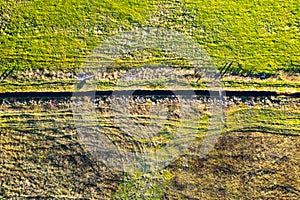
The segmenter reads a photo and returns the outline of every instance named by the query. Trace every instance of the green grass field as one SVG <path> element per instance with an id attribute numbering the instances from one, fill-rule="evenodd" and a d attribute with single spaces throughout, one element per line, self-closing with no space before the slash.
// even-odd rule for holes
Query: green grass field
<path id="1" fill-rule="evenodd" d="M 74 75 L 89 53 L 103 41 L 113 35 L 139 27 L 162 27 L 174 30 L 189 36 L 203 47 L 213 59 L 217 67 L 222 71 L 228 63 L 233 63 L 225 72 L 230 76 L 254 77 L 260 80 L 253 80 L 254 84 L 250 84 L 249 88 L 268 89 L 277 89 L 281 86 L 293 90 L 299 89 L 299 76 L 300 62 L 299 57 L 300 35 L 300 1 L 245 1 L 241 3 L 233 1 L 138 1 L 89 1 L 75 0 L 63 2 L 58 0 L 52 1 L 0 1 L 0 73 L 2 72 L 0 91 L 6 91 L 23 90 L 27 91 L 56 90 L 72 90 L 74 76 L 64 77 L 56 74 L 70 72 Z M 226 87 L 237 89 L 236 84 L 242 85 L 238 83 L 228 81 L 224 78 Z M 265 79 L 272 77 L 269 86 L 260 81 L 261 77 Z M 50 70 L 53 74 L 35 72 L 41 70 Z M 30 73 L 37 74 L 35 78 L 31 78 Z M 49 86 L 41 88 L 37 83 Z M 56 81 L 47 80 L 47 77 L 52 77 Z"/>
<path id="2" fill-rule="evenodd" d="M 96 103 L 86 97 L 89 104 L 77 105 L 82 109 L 94 108 L 98 121 L 88 117 L 95 117 L 88 112 L 86 122 L 80 118 L 82 113 L 74 113 L 74 106 L 69 98 L 56 97 L 50 98 L 0 98 L 0 199 L 28 198 L 79 199 L 275 199 L 297 199 L 300 195 L 299 165 L 300 123 L 300 98 L 283 96 L 274 97 L 226 97 L 218 106 L 224 110 L 224 117 L 212 126 L 208 122 L 214 118 L 210 108 L 219 101 L 203 98 L 192 106 L 202 116 L 196 119 L 183 120 L 177 106 L 165 104 L 168 117 L 165 121 L 149 112 L 156 103 L 151 100 L 132 102 L 128 105 L 121 104 L 120 108 L 131 109 L 126 122 L 118 120 L 114 105 L 104 97 Z M 145 27 L 159 27 L 179 32 L 201 45 L 212 59 L 221 74 L 223 88 L 230 90 L 273 90 L 283 94 L 300 92 L 300 0 L 285 1 L 281 0 L 234 1 L 208 0 L 147 0 L 0 0 L 0 92 L 61 91 L 77 91 L 80 85 L 75 76 L 80 73 L 89 54 L 103 41 L 121 33 Z M 101 127 L 113 142 L 118 151 L 124 150 L 137 152 L 145 150 L 158 151 L 171 142 L 180 124 L 184 124 L 182 134 L 196 130 L 193 141 L 187 150 L 168 165 L 152 174 L 144 174 L 137 170 L 132 173 L 123 173 L 96 159 L 79 138 L 79 126 L 88 128 Z M 208 78 L 198 79 L 196 70 L 185 60 L 172 52 L 167 52 L 156 49 L 147 49 L 141 52 L 131 52 L 116 60 L 107 71 L 96 74 L 99 80 L 88 80 L 86 86 L 95 85 L 97 90 L 126 89 L 126 85 L 117 81 L 132 69 L 145 65 L 158 64 L 174 67 L 194 89 L 206 89 L 205 83 L 215 81 Z M 206 136 L 222 125 L 218 141 L 207 155 L 203 156 L 199 150 Z M 152 137 L 142 138 L 139 134 L 148 134 L 147 127 L 152 119 L 164 123 L 162 129 Z M 160 81 L 152 83 L 148 80 L 143 80 L 141 89 L 163 89 Z M 137 134 L 132 137 L 127 132 Z"/>

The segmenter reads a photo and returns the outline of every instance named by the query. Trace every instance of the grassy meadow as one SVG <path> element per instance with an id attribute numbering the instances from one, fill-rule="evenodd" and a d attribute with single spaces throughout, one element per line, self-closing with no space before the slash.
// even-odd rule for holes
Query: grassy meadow
<path id="1" fill-rule="evenodd" d="M 246 88 L 276 90 L 282 90 L 281 86 L 290 91 L 298 91 L 300 62 L 299 58 L 300 34 L 300 27 L 299 1 L 246 1 L 242 3 L 234 1 L 143 1 L 136 0 L 124 1 L 94 1 L 72 0 L 64 2 L 59 0 L 49 1 L 0 1 L 0 40 L 1 44 L 0 55 L 1 91 L 35 91 L 72 90 L 75 83 L 75 75 L 89 53 L 103 41 L 114 35 L 140 27 L 161 27 L 179 32 L 190 37 L 205 49 L 223 75 L 223 79 L 226 88 L 237 89 L 245 83 Z M 141 58 L 140 62 L 148 63 L 164 54 L 158 52 Z M 103 89 L 103 83 L 99 83 L 99 89 Z M 115 85 L 116 80 L 112 80 L 110 84 Z M 182 63 L 181 68 L 189 67 Z M 127 67 L 132 66 L 128 62 Z"/>
<path id="2" fill-rule="evenodd" d="M 207 89 L 205 84 L 215 81 L 206 77 L 183 58 L 173 53 L 155 49 L 146 49 L 141 52 L 131 52 L 115 60 L 108 70 L 100 69 L 97 73 L 91 69 L 83 69 L 88 55 L 104 41 L 118 34 L 144 27 L 160 27 L 181 33 L 201 46 L 211 58 L 220 73 L 223 88 L 228 90 L 263 91 L 276 91 L 283 95 L 274 97 L 225 97 L 221 100 L 199 96 L 192 103 L 193 112 L 200 114 L 191 120 L 183 117 L 194 115 L 166 97 L 158 97 L 162 101 L 150 97 L 131 99 L 129 104 L 119 104 L 120 110 L 128 108 L 127 120 L 118 119 L 112 100 L 107 97 L 94 97 L 98 100 L 87 98 L 88 104 L 78 105 L 84 112 L 75 113 L 72 98 L 67 97 L 19 98 L 8 98 L 0 96 L 0 199 L 193 199 L 298 199 L 300 195 L 300 147 L 300 97 L 289 97 L 284 95 L 300 91 L 300 0 L 285 1 L 281 0 L 234 1 L 208 0 L 75 0 L 0 0 L 0 94 L 7 92 L 58 92 L 78 90 L 78 73 L 95 73 L 96 82 L 86 80 L 86 86 L 95 85 L 95 90 L 113 90 L 127 87 L 119 80 L 133 69 L 144 70 L 139 66 L 155 64 L 171 66 L 195 89 Z M 106 165 L 95 157 L 80 138 L 78 126 L 91 129 L 101 127 L 118 151 L 131 151 L 138 153 L 144 150 L 155 152 L 162 149 L 172 141 L 177 130 L 182 125 L 182 134 L 195 131 L 194 138 L 188 149 L 170 163 L 152 173 L 125 173 Z M 211 150 L 204 156 L 199 152 L 206 137 L 218 129 L 221 125 L 219 138 Z M 142 138 L 152 120 L 162 124 L 163 128 L 154 137 Z M 214 126 L 210 123 L 214 116 L 211 108 L 217 105 L 222 111 L 222 119 Z M 147 80 L 142 83 L 142 89 L 163 89 L 159 83 L 151 83 Z M 167 117 L 154 115 L 153 108 L 164 111 Z M 83 113 L 92 108 L 96 116 Z M 101 146 L 100 140 L 95 140 L 95 145 Z M 126 132 L 137 133 L 132 136 Z M 84 121 L 82 115 L 87 114 Z"/>
<path id="3" fill-rule="evenodd" d="M 120 149 L 142 149 L 151 144 L 153 139 L 142 139 L 138 136 L 129 137 L 114 120 L 115 111 L 109 107 L 109 101 L 104 97 L 95 109 L 98 119 L 97 123 L 93 120 L 80 121 L 74 114 L 70 100 L 66 99 L 30 99 L 19 101 L 12 99 L 6 99 L 4 104 L 0 104 L 0 159 L 1 163 L 0 192 L 0 197 L 5 199 L 12 198 L 51 198 L 116 199 L 218 199 L 222 198 L 233 199 L 270 198 L 275 199 L 279 197 L 296 200 L 299 195 L 299 138 L 300 134 L 299 115 L 299 99 L 292 99 L 283 97 L 279 99 L 269 99 L 255 100 L 255 105 L 249 106 L 250 99 L 234 99 L 232 104 L 224 108 L 224 127 L 215 146 L 206 156 L 202 157 L 199 150 L 210 128 L 215 128 L 208 123 L 212 115 L 207 109 L 211 106 L 208 101 L 203 103 L 195 102 L 195 108 L 203 114 L 198 117 L 199 124 L 196 128 L 193 124 L 184 127 L 183 131 L 197 130 L 195 137 L 188 150 L 168 165 L 151 174 L 147 173 L 122 173 L 115 168 L 106 166 L 92 155 L 85 147 L 77 132 L 78 123 L 88 127 L 95 127 L 98 123 L 108 135 L 113 136 L 116 146 Z M 135 118 L 140 128 L 146 128 L 151 117 L 157 120 L 149 111 L 149 102 L 140 103 L 136 102 L 130 117 Z M 171 114 L 165 121 L 165 126 L 176 130 L 182 122 Z M 159 134 L 153 137 L 160 142 L 152 147 L 157 150 L 169 142 L 168 137 Z"/>

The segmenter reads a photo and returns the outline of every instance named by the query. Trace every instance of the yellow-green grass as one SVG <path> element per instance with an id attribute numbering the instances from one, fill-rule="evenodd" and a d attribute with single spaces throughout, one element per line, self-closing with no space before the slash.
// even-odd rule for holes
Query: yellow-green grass
<path id="1" fill-rule="evenodd" d="M 181 32 L 200 44 L 212 58 L 219 69 L 232 62 L 232 66 L 227 73 L 239 73 L 247 76 L 263 74 L 268 76 L 275 75 L 276 81 L 272 86 L 265 87 L 264 82 L 259 83 L 255 80 L 250 80 L 251 84 L 247 81 L 226 83 L 228 87 L 240 87 L 259 88 L 269 89 L 273 87 L 279 88 L 298 87 L 299 79 L 287 83 L 287 80 L 280 78 L 280 71 L 289 74 L 299 73 L 299 69 L 300 21 L 299 1 L 245 1 L 241 3 L 234 1 L 146 1 L 135 0 L 117 1 L 92 1 L 74 0 L 65 2 L 57 0 L 50 2 L 44 0 L 40 1 L 0 1 L 0 72 L 7 70 L 21 71 L 25 70 L 46 68 L 54 71 L 58 70 L 75 71 L 80 67 L 89 53 L 104 40 L 109 37 L 124 31 L 128 31 L 138 26 L 159 26 Z M 71 88 L 62 86 L 65 80 L 58 80 L 57 85 L 49 83 L 49 86 L 31 86 L 31 82 L 26 83 L 20 82 L 25 86 L 19 86 L 17 77 L 12 85 L 10 81 L 0 80 L 6 84 L 1 86 L 1 91 L 10 90 L 65 90 Z"/>

